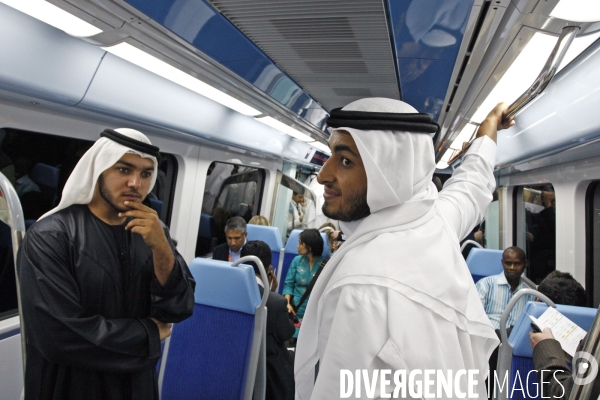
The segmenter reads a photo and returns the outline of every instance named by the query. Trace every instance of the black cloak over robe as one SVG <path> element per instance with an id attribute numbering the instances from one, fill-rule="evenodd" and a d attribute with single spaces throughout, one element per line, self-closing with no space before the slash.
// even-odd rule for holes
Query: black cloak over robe
<path id="1" fill-rule="evenodd" d="M 175 249 L 166 227 L 165 232 L 175 255 L 175 264 L 172 274 L 164 286 L 159 285 L 154 274 L 152 252 L 140 235 L 125 231 L 124 225 L 110 226 L 94 216 L 86 205 L 73 205 L 39 221 L 28 230 L 18 254 L 18 269 L 22 294 L 27 348 L 25 388 L 26 399 L 158 399 L 156 365 L 161 352 L 158 327 L 149 317 L 168 323 L 179 322 L 192 315 L 195 283 L 184 260 Z"/>

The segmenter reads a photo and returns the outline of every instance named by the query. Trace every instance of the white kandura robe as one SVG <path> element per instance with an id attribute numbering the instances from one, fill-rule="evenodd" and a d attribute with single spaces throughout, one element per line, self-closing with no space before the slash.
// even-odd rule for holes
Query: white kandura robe
<path id="1" fill-rule="evenodd" d="M 407 377 L 411 370 L 438 369 L 455 373 L 463 369 L 479 369 L 477 393 L 481 399 L 487 397 L 484 382 L 487 372 L 489 355 L 499 342 L 483 309 L 470 274 L 460 252 L 459 242 L 483 217 L 495 186 L 493 174 L 496 146 L 487 136 L 474 142 L 460 166 L 439 195 L 430 179 L 434 169 L 433 158 L 423 167 L 413 161 L 433 150 L 430 137 L 402 132 L 403 138 L 398 138 L 398 132 L 382 131 L 383 138 L 348 128 L 338 128 L 351 133 L 361 154 L 367 174 L 368 188 L 367 200 L 373 213 L 362 220 L 341 224 L 341 228 L 348 238 L 327 264 L 312 292 L 297 345 L 295 364 L 296 399 L 328 400 L 340 398 L 340 370 L 375 369 L 405 370 Z M 401 149 L 403 159 L 389 153 L 392 139 Z M 315 382 L 315 365 L 319 362 L 318 375 Z M 381 395 L 377 385 L 375 399 Z M 394 388 L 393 382 L 388 388 L 390 394 Z M 362 398 L 367 398 L 363 387 Z"/>

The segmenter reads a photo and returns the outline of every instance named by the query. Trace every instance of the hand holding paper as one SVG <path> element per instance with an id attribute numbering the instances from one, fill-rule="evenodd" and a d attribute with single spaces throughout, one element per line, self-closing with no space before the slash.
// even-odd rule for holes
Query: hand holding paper
<path id="1" fill-rule="evenodd" d="M 563 350 L 571 356 L 573 356 L 579 343 L 585 336 L 586 332 L 573 322 L 553 308 L 549 308 L 538 318 L 528 315 L 530 318 L 542 331 L 546 328 L 550 329 L 555 339 L 559 341 Z"/>

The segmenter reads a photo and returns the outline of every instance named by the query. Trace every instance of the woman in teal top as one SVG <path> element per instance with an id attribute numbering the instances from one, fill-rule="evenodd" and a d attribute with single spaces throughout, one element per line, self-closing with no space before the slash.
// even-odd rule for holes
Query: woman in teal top
<path id="1" fill-rule="evenodd" d="M 308 303 L 308 298 L 302 303 L 295 313 L 290 301 L 293 299 L 293 303 L 297 305 L 320 266 L 323 260 L 322 253 L 323 253 L 324 243 L 319 231 L 315 229 L 307 229 L 300 233 L 297 249 L 299 255 L 294 258 L 287 273 L 282 294 L 288 301 L 288 311 L 296 316 L 300 321 L 302 319 Z M 297 337 L 299 329 L 297 328 L 294 337 Z"/>

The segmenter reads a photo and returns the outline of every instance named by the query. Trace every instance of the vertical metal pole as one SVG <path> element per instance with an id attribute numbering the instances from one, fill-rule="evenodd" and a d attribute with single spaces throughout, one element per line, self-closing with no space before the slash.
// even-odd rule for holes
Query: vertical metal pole
<path id="1" fill-rule="evenodd" d="M 20 201 L 13 186 L 7 178 L 0 172 L 0 189 L 6 200 L 8 215 L 8 224 L 11 229 L 11 235 L 13 250 L 17 295 L 18 300 L 22 350 L 23 366 L 23 382 L 25 382 L 26 354 L 25 325 L 23 318 L 22 307 L 21 290 L 17 266 L 17 254 L 25 233 L 25 228 L 24 217 Z"/>

